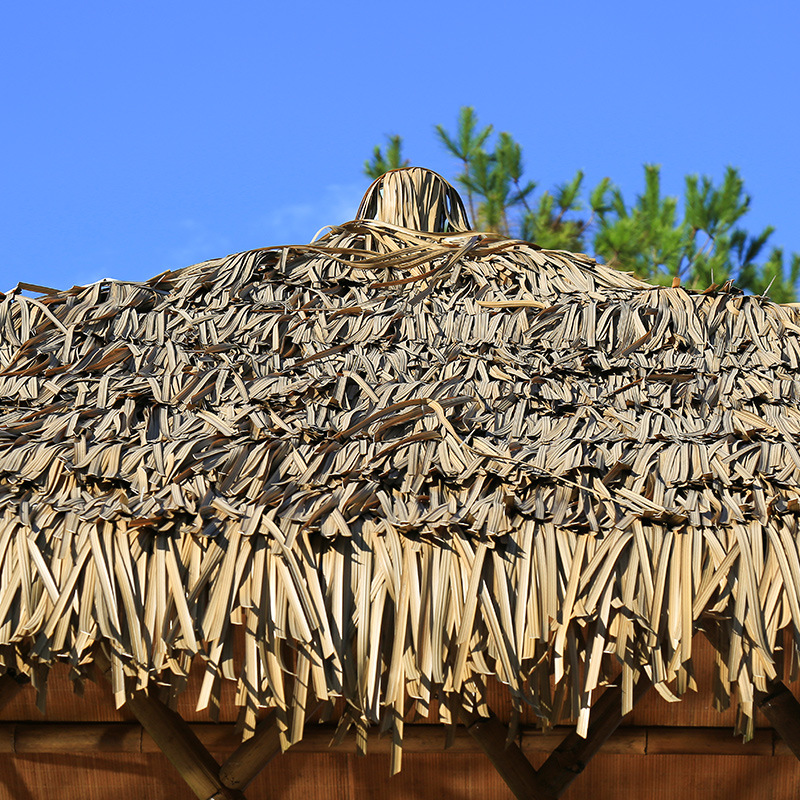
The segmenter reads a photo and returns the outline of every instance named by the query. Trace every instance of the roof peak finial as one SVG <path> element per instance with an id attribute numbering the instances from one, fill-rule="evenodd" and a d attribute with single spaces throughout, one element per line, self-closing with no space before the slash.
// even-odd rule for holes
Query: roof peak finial
<path id="1" fill-rule="evenodd" d="M 361 202 L 356 219 L 372 219 L 423 232 L 465 232 L 472 228 L 462 201 L 455 188 L 441 176 L 432 170 L 418 167 L 412 167 L 392 170 L 384 174 L 372 183 Z"/>

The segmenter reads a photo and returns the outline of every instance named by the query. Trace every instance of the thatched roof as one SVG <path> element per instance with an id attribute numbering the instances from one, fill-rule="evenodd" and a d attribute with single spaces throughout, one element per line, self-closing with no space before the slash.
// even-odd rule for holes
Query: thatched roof
<path id="1" fill-rule="evenodd" d="M 27 671 L 42 689 L 49 664 L 66 659 L 81 676 L 101 642 L 110 656 L 117 702 L 155 676 L 179 689 L 196 655 L 207 663 L 200 705 L 211 703 L 223 678 L 236 680 L 249 727 L 263 706 L 277 707 L 287 742 L 301 737 L 305 710 L 320 701 L 345 698 L 348 720 L 383 722 L 399 738 L 410 697 L 424 715 L 431 700 L 446 723 L 460 706 L 481 712 L 486 676 L 505 682 L 516 705 L 530 704 L 546 722 L 574 717 L 585 731 L 593 691 L 622 666 L 623 706 L 642 672 L 668 697 L 691 686 L 692 633 L 704 625 L 720 650 L 717 695 L 722 704 L 734 685 L 744 714 L 752 717 L 753 690 L 777 673 L 785 627 L 797 642 L 800 623 L 800 450 L 800 330 L 794 310 L 724 287 L 703 293 L 653 287 L 581 255 L 541 250 L 529 243 L 468 231 L 463 207 L 426 172 L 390 173 L 361 207 L 372 217 L 337 226 L 314 244 L 260 249 L 162 274 L 144 283 L 106 281 L 34 298 L 10 291 L 0 307 L 0 666 Z"/>

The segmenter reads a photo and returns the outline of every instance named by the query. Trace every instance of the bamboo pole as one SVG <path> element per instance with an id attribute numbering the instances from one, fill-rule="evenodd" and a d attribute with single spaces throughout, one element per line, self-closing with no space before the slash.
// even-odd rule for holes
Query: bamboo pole
<path id="1" fill-rule="evenodd" d="M 139 724 L 133 723 L 18 723 L 10 726 L 10 742 L 11 752 L 20 753 L 87 753 L 91 752 L 120 753 L 141 753 L 143 730 Z M 8 735 L 4 730 L 4 726 L 0 726 L 3 742 L 8 741 Z"/>
<path id="2" fill-rule="evenodd" d="M 241 743 L 222 765 L 219 773 L 220 779 L 224 785 L 231 789 L 244 790 L 247 786 L 272 759 L 281 752 L 280 736 L 276 717 L 273 713 L 258 724 L 253 737 Z"/>
<path id="3" fill-rule="evenodd" d="M 646 755 L 690 755 L 765 756 L 782 755 L 787 753 L 776 753 L 775 745 L 777 736 L 773 730 L 766 728 L 756 730 L 752 740 L 745 742 L 728 727 L 710 727 L 665 726 L 647 728 Z"/>

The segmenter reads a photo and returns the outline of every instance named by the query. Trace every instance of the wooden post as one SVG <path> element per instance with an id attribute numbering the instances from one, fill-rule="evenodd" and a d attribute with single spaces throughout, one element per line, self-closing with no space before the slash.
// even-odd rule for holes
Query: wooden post
<path id="1" fill-rule="evenodd" d="M 245 741 L 229 756 L 220 769 L 220 779 L 227 788 L 238 790 L 243 790 L 272 759 L 281 752 L 279 729 L 274 712 L 258 724 L 253 737 Z"/>
<path id="2" fill-rule="evenodd" d="M 756 705 L 762 711 L 769 722 L 795 756 L 800 760 L 800 703 L 784 683 L 778 680 L 768 682 L 768 689 L 767 693 L 755 692 Z"/>
<path id="3" fill-rule="evenodd" d="M 592 708 L 589 727 L 586 738 L 582 738 L 574 730 L 558 745 L 538 771 L 538 778 L 552 791 L 552 796 L 558 798 L 583 770 L 589 761 L 619 726 L 624 718 L 621 712 L 622 691 L 621 686 L 608 687 Z M 633 701 L 634 705 L 653 684 L 642 674 L 634 688 Z"/>
<path id="4" fill-rule="evenodd" d="M 462 718 L 469 733 L 473 736 L 516 798 L 520 800 L 556 800 L 557 795 L 553 794 L 540 779 L 535 769 L 514 741 L 506 745 L 508 732 L 505 727 L 493 713 L 490 717 L 482 717 L 462 712 Z"/>

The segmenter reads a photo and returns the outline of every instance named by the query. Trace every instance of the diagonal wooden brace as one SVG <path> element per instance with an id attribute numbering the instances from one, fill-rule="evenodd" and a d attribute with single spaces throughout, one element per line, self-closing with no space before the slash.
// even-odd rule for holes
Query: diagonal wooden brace
<path id="1" fill-rule="evenodd" d="M 767 692 L 756 691 L 755 695 L 756 705 L 763 713 L 773 728 L 780 736 L 795 756 L 800 760 L 800 703 L 784 683 L 778 680 L 768 682 Z"/>
<path id="2" fill-rule="evenodd" d="M 218 764 L 180 715 L 170 709 L 156 698 L 137 691 L 127 698 L 126 704 L 165 755 L 169 759 L 198 798 L 202 800 L 244 800 L 242 794 L 225 786 L 220 780 Z"/>
<path id="3" fill-rule="evenodd" d="M 556 800 L 557 796 L 551 792 L 538 776 L 537 772 L 516 743 L 512 742 L 507 745 L 507 730 L 500 720 L 493 714 L 488 717 L 483 717 L 462 711 L 461 715 L 469 733 L 475 738 L 513 794 L 519 800 Z"/>
<path id="4" fill-rule="evenodd" d="M 221 781 L 226 787 L 236 790 L 243 790 L 272 759 L 281 752 L 281 744 L 277 719 L 274 713 L 261 721 L 256 727 L 253 737 L 243 742 L 228 758 L 223 764 L 219 772 Z"/>
<path id="5" fill-rule="evenodd" d="M 755 689 L 754 696 L 756 707 L 761 710 L 772 727 L 796 757 L 800 760 L 800 703 L 781 679 L 767 681 L 767 692 L 762 692 Z M 715 628 L 703 631 L 706 636 L 715 648 L 720 650 L 720 643 L 719 636 Z M 723 651 L 723 657 L 727 658 L 727 653 Z"/>
<path id="6" fill-rule="evenodd" d="M 189 787 L 200 800 L 246 800 L 242 794 L 225 786 L 220 780 L 218 763 L 179 714 L 169 708 L 154 696 L 140 691 L 126 696 L 126 705 L 131 711 L 162 752 L 173 764 Z M 95 652 L 95 664 L 106 677 L 111 668 L 110 660 L 99 647 Z"/>
<path id="7" fill-rule="evenodd" d="M 544 785 L 550 789 L 553 797 L 560 797 L 567 788 L 583 770 L 590 760 L 620 725 L 624 717 L 621 710 L 622 694 L 621 685 L 607 688 L 592 708 L 590 722 L 586 738 L 581 738 L 575 730 L 569 733 L 550 755 L 538 771 L 537 775 Z M 633 704 L 635 704 L 653 684 L 642 674 L 635 685 L 633 693 Z"/>
<path id="8" fill-rule="evenodd" d="M 619 726 L 624 718 L 622 711 L 622 689 L 620 685 L 608 688 L 592 708 L 591 719 L 586 738 L 580 737 L 575 730 L 569 733 L 555 749 L 538 771 L 532 766 L 516 743 L 507 744 L 507 730 L 494 714 L 487 718 L 461 711 L 462 720 L 518 800 L 557 800 Z M 633 705 L 637 703 L 653 683 L 641 675 L 633 690 Z"/>

